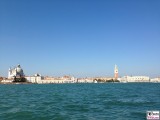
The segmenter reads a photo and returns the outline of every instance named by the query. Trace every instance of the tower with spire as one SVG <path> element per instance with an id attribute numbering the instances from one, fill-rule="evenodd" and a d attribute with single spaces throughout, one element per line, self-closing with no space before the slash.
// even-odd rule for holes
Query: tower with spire
<path id="1" fill-rule="evenodd" d="M 117 65 L 115 65 L 114 72 L 114 77 L 117 81 L 118 77 L 118 69 Z"/>

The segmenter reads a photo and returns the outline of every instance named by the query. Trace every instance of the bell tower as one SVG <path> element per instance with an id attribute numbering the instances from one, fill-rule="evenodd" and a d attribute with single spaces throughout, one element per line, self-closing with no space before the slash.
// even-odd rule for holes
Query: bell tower
<path id="1" fill-rule="evenodd" d="M 114 78 L 117 79 L 118 77 L 118 69 L 117 65 L 115 65 L 114 72 Z"/>

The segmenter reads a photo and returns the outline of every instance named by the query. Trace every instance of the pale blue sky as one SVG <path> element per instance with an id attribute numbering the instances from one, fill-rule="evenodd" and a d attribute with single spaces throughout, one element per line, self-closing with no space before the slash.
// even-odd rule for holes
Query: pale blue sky
<path id="1" fill-rule="evenodd" d="M 160 8 L 160 0 L 132 0 L 134 1 L 125 0 L 52 0 L 0 0 L 0 76 L 7 76 L 8 68 L 21 64 L 22 67 L 26 75 L 32 75 L 38 72 L 43 75 L 58 76 L 67 74 L 79 77 L 94 76 L 113 76 L 114 64 L 117 64 L 119 68 L 119 72 L 120 76 L 129 75 L 147 75 L 153 77 L 160 76 Z"/>

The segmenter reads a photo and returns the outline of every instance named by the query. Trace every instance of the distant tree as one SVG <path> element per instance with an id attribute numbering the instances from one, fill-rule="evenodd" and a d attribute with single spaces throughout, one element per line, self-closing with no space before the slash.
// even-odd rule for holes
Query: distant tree
<path id="1" fill-rule="evenodd" d="M 118 80 L 114 80 L 114 82 L 121 82 Z"/>
<path id="2" fill-rule="evenodd" d="M 114 80 L 112 79 L 108 80 L 105 82 L 114 82 Z"/>
<path id="3" fill-rule="evenodd" d="M 105 80 L 101 79 L 97 79 L 97 82 L 105 82 Z"/>
<path id="4" fill-rule="evenodd" d="M 26 78 L 22 77 L 21 80 L 21 82 L 27 82 Z"/>
<path id="5" fill-rule="evenodd" d="M 26 78 L 23 77 L 17 78 L 15 76 L 13 82 L 27 82 Z"/>
<path id="6" fill-rule="evenodd" d="M 98 80 L 96 79 L 93 80 L 94 82 Z"/>

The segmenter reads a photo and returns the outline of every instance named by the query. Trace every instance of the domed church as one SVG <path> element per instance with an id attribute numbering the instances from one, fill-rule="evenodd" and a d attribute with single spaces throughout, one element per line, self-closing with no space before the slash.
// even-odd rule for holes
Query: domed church
<path id="1" fill-rule="evenodd" d="M 9 68 L 8 75 L 8 79 L 13 79 L 14 77 L 18 77 L 16 78 L 20 77 L 24 77 L 24 75 L 23 70 L 19 64 L 18 65 L 18 66 L 12 69 L 13 68 Z"/>

